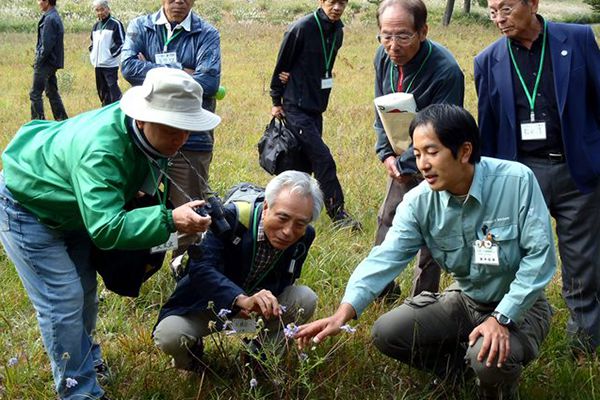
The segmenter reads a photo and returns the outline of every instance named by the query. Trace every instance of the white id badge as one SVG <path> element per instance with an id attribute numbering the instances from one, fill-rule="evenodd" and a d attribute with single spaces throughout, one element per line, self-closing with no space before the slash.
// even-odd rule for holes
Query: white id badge
<path id="1" fill-rule="evenodd" d="M 321 89 L 331 89 L 333 86 L 333 78 L 331 77 L 329 78 L 322 78 L 321 81 Z"/>
<path id="2" fill-rule="evenodd" d="M 499 249 L 498 245 L 494 244 L 487 240 L 478 240 L 473 244 L 475 264 L 481 264 L 495 266 L 499 266 Z"/>
<path id="3" fill-rule="evenodd" d="M 235 332 L 240 333 L 256 333 L 256 320 L 253 318 L 246 319 L 240 318 L 232 318 L 232 328 Z"/>
<path id="4" fill-rule="evenodd" d="M 525 141 L 528 140 L 544 140 L 547 138 L 546 131 L 546 123 L 543 121 L 533 122 L 529 121 L 525 121 L 521 123 L 521 140 Z"/>
<path id="5" fill-rule="evenodd" d="M 168 240 L 164 243 L 160 245 L 152 247 L 149 252 L 153 254 L 155 253 L 164 252 L 178 248 L 178 237 L 177 232 L 172 232 Z"/>
<path id="6" fill-rule="evenodd" d="M 157 64 L 166 65 L 177 64 L 177 54 L 174 52 L 167 52 L 165 53 L 159 53 L 155 55 L 155 61 Z"/>

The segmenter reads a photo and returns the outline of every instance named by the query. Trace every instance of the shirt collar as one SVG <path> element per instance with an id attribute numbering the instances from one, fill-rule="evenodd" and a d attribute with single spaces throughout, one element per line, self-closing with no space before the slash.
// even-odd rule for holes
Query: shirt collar
<path id="1" fill-rule="evenodd" d="M 165 14 L 164 13 L 162 6 L 159 12 L 158 18 L 156 21 L 156 25 L 166 25 L 168 31 L 170 32 L 171 30 L 171 26 Z M 174 30 L 179 27 L 180 27 L 189 32 L 191 31 L 191 18 L 192 12 L 190 11 L 186 17 L 182 22 L 177 25 L 176 25 Z"/>
<path id="2" fill-rule="evenodd" d="M 470 189 L 469 190 L 467 199 L 465 202 L 472 198 L 473 198 L 481 204 L 483 196 L 483 174 L 481 162 L 477 162 L 474 167 L 474 174 Z M 440 197 L 444 205 L 448 207 L 450 201 L 458 201 L 449 191 L 444 191 L 440 193 Z"/>

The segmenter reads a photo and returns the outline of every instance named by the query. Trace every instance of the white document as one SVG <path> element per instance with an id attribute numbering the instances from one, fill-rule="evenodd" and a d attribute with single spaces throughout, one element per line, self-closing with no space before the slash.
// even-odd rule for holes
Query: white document
<path id="1" fill-rule="evenodd" d="M 416 112 L 416 105 L 413 94 L 408 93 L 394 93 L 378 97 L 374 99 L 375 106 L 389 141 L 395 153 L 400 154 L 410 145 L 409 128 L 411 122 Z"/>

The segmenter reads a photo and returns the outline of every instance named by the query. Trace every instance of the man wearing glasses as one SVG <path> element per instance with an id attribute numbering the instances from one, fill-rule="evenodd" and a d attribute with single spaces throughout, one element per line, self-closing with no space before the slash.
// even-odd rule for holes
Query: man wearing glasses
<path id="1" fill-rule="evenodd" d="M 417 111 L 435 103 L 448 103 L 462 106 L 464 97 L 464 76 L 453 55 L 441 45 L 427 39 L 427 9 L 422 0 L 383 0 L 380 5 L 377 14 L 379 30 L 377 38 L 381 45 L 377 50 L 374 62 L 376 76 L 375 83 L 375 97 L 397 92 L 413 93 L 417 107 Z M 397 207 L 407 192 L 413 188 L 422 180 L 416 167 L 412 146 L 401 154 L 396 154 L 386 135 L 380 117 L 375 113 L 374 127 L 377 137 L 375 149 L 389 176 L 386 195 L 378 215 L 378 228 L 374 245 L 380 245 L 392 223 Z M 440 268 L 433 260 L 428 249 L 424 246 L 420 253 L 418 264 L 415 269 L 413 296 L 424 290 L 438 292 L 440 273 Z M 391 281 L 382 294 L 392 291 L 395 284 Z"/>
<path id="2" fill-rule="evenodd" d="M 475 81 L 478 94 L 479 121 L 483 155 L 520 161 L 531 168 L 539 182 L 551 214 L 555 219 L 562 266 L 563 295 L 571 313 L 567 328 L 574 356 L 580 361 L 593 354 L 600 341 L 600 246 L 593 227 L 600 219 L 600 52 L 590 26 L 551 23 L 537 14 L 539 0 L 489 0 L 490 17 L 504 36 L 488 47 L 475 58 Z"/>
<path id="3" fill-rule="evenodd" d="M 337 54 L 343 43 L 343 25 L 341 18 L 349 0 L 319 0 L 320 7 L 314 12 L 303 17 L 291 25 L 285 33 L 279 52 L 273 74 L 270 89 L 273 105 L 270 113 L 277 118 L 285 118 L 297 134 L 304 152 L 311 163 L 311 168 L 324 194 L 326 211 L 336 227 L 357 230 L 361 229 L 360 223 L 351 217 L 345 209 L 343 190 L 337 176 L 335 161 L 328 147 L 322 139 L 323 123 L 322 113 L 326 110 L 331 90 L 335 84 L 332 72 Z"/>

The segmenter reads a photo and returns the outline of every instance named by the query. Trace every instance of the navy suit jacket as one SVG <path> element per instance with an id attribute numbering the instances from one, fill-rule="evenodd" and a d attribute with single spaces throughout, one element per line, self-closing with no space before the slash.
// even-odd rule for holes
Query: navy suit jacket
<path id="1" fill-rule="evenodd" d="M 600 51 L 590 26 L 548 22 L 548 40 L 554 75 L 554 81 L 566 160 L 572 177 L 581 192 L 590 192 L 598 185 L 600 174 Z M 478 115 L 481 137 L 482 155 L 512 160 L 518 160 L 517 148 L 520 123 L 516 119 L 516 112 L 510 59 L 505 38 L 501 38 L 482 51 L 474 60 L 474 75 L 478 99 Z"/>

